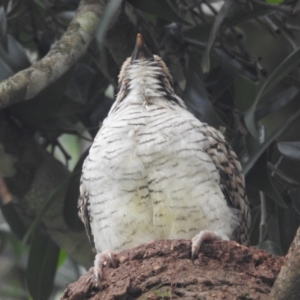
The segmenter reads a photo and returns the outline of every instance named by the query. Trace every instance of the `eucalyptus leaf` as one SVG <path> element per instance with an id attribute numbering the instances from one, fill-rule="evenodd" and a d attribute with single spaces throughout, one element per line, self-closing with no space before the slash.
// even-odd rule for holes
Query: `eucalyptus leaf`
<path id="1" fill-rule="evenodd" d="M 267 138 L 265 142 L 260 145 L 255 152 L 250 157 L 247 162 L 243 164 L 243 171 L 245 175 L 247 174 L 262 154 L 276 138 L 280 136 L 300 115 L 300 110 L 299 110 L 288 119 L 276 130 Z"/>
<path id="2" fill-rule="evenodd" d="M 63 97 L 61 104 L 59 108 L 53 115 L 53 117 L 63 117 L 71 115 L 85 113 L 83 112 L 90 111 L 94 106 L 95 108 L 95 104 L 82 103 L 80 102 L 74 101 L 65 96 L 66 97 Z M 50 121 L 51 123 L 51 117 L 48 121 L 47 119 L 48 123 Z M 39 125 L 42 126 L 42 124 Z"/>
<path id="3" fill-rule="evenodd" d="M 35 232 L 30 247 L 27 270 L 27 284 L 28 288 L 33 300 L 44 300 L 49 299 L 53 286 L 59 255 L 59 248 L 52 240 L 48 235 L 39 232 Z"/>
<path id="4" fill-rule="evenodd" d="M 293 160 L 300 161 L 300 142 L 296 141 L 294 142 L 279 142 L 277 145 L 279 150 L 281 154 L 288 158 Z"/>
<path id="5" fill-rule="evenodd" d="M 282 61 L 279 65 L 266 80 L 258 92 L 254 101 L 252 105 L 245 115 L 245 124 L 252 135 L 256 138 L 258 137 L 255 120 L 255 113 L 257 105 L 262 96 L 266 93 L 272 88 L 279 82 L 294 69 L 297 67 L 300 61 L 300 48 L 295 49 L 287 58 Z"/>
<path id="6" fill-rule="evenodd" d="M 121 5 L 122 1 L 123 0 L 110 0 L 107 5 L 105 9 L 105 11 L 101 20 L 100 26 L 96 36 L 96 39 L 98 44 L 101 48 L 103 45 L 105 36 L 110 24 L 112 20 L 114 15 Z"/>
<path id="7" fill-rule="evenodd" d="M 5 11 L 3 6 L 1 6 L 0 9 L 0 39 L 1 45 L 7 52 L 8 47 L 7 34 L 7 19 Z"/>
<path id="8" fill-rule="evenodd" d="M 249 232 L 250 239 L 250 243 L 251 245 L 255 245 L 259 242 L 259 238 L 260 232 L 259 232 L 261 213 L 261 207 L 259 206 L 257 206 L 252 209 L 251 210 L 251 226 Z"/>
<path id="9" fill-rule="evenodd" d="M 291 86 L 278 94 L 272 99 L 271 100 L 266 102 L 263 106 L 257 109 L 255 113 L 255 117 L 256 121 L 257 121 L 275 112 L 284 107 L 290 103 L 294 100 L 298 100 L 296 97 L 298 96 L 300 89 L 294 86 Z"/>
<path id="10" fill-rule="evenodd" d="M 254 20 L 256 21 L 258 17 L 266 15 L 274 11 L 271 7 L 266 6 L 262 5 L 257 1 L 256 2 L 252 1 L 251 4 L 251 9 L 249 9 L 249 6 L 244 4 L 245 3 L 237 3 L 237 4 L 232 10 L 230 14 L 226 20 L 225 21 L 225 26 L 230 27 L 238 25 L 247 21 Z"/>
<path id="11" fill-rule="evenodd" d="M 227 68 L 227 67 L 223 62 L 222 65 L 219 75 L 219 77 L 215 86 L 212 94 L 213 98 L 217 99 L 233 84 L 235 77 L 235 75 L 232 69 Z"/>
<path id="12" fill-rule="evenodd" d="M 4 48 L 1 44 L 0 47 L 0 81 L 4 80 L 13 75 L 17 72 L 30 66 L 30 63 L 28 59 L 24 49 L 20 43 L 16 41 L 14 37 L 8 34 L 7 37 L 7 48 Z"/>
<path id="13" fill-rule="evenodd" d="M 62 192 L 63 188 L 65 188 L 68 183 L 71 177 L 67 177 L 66 179 L 62 181 L 60 185 L 50 194 L 48 198 L 43 205 L 43 206 L 39 213 L 31 224 L 23 238 L 22 243 L 26 244 L 29 239 L 33 234 L 33 237 L 36 233 L 36 229 L 39 225 L 41 222 L 43 217 L 47 211 L 48 211 L 58 195 Z"/>
<path id="14" fill-rule="evenodd" d="M 279 224 L 279 231 L 281 244 L 284 254 L 286 254 L 290 246 L 290 245 L 294 238 L 298 227 L 300 223 L 296 221 L 296 215 L 294 209 L 290 204 L 286 209 L 282 209 L 281 207 L 277 207 L 277 216 Z"/>
<path id="15" fill-rule="evenodd" d="M 292 202 L 293 210 L 296 216 L 297 222 L 300 223 L 300 186 L 299 186 L 295 188 L 292 188 L 289 190 L 289 194 L 288 194 L 291 201 Z"/>
<path id="16" fill-rule="evenodd" d="M 268 3 L 275 4 L 280 4 L 284 2 L 284 0 L 267 0 Z"/>
<path id="17" fill-rule="evenodd" d="M 203 24 L 190 27 L 188 27 L 182 30 L 182 34 L 184 39 L 191 39 L 196 40 L 203 43 L 206 43 L 208 39 L 212 29 L 212 24 L 210 23 L 206 23 L 208 24 Z"/>
<path id="18" fill-rule="evenodd" d="M 184 98 L 186 104 L 191 112 L 195 114 L 197 118 L 198 118 L 203 122 L 207 123 L 216 128 L 220 128 L 218 127 L 224 124 L 214 110 L 213 106 L 208 97 L 208 95 L 204 85 L 197 74 L 194 71 L 189 72 L 183 98 Z"/>
<path id="19" fill-rule="evenodd" d="M 27 68 L 31 65 L 28 58 L 24 48 L 23 47 L 14 37 L 8 34 L 7 37 L 7 50 L 0 46 L 0 62 L 1 63 L 6 62 L 5 63 L 13 74 L 19 71 Z M 7 79 L 0 76 L 0 80 Z M 1 68 L 1 64 L 0 65 L 0 69 Z"/>
<path id="20" fill-rule="evenodd" d="M 127 0 L 128 4 L 129 3 L 136 8 L 140 10 L 150 14 L 161 18 L 172 22 L 176 22 L 180 23 L 184 25 L 191 25 L 184 19 L 179 16 L 173 9 L 169 4 L 167 1 L 155 0 Z"/>
<path id="21" fill-rule="evenodd" d="M 3 205 L 0 200 L 0 204 L 1 210 L 4 216 L 6 221 L 9 225 L 12 231 L 18 238 L 22 239 L 24 236 L 26 232 L 26 227 L 19 215 L 13 203 L 11 202 L 7 204 Z"/>
<path id="22" fill-rule="evenodd" d="M 0 142 L 0 173 L 2 176 L 3 177 L 11 177 L 15 175 L 16 171 L 14 165 L 16 163 L 17 159 L 12 155 L 8 153 L 6 153 L 4 148 L 2 144 Z"/>
<path id="23" fill-rule="evenodd" d="M 57 266 L 57 268 L 61 267 L 67 259 L 68 257 L 68 255 L 65 250 L 61 249 L 60 248 L 59 254 Z"/>
<path id="24" fill-rule="evenodd" d="M 94 76 L 95 72 L 92 68 L 87 65 L 82 63 L 78 63 L 74 71 L 73 75 L 67 88 L 64 94 L 68 96 L 68 98 L 69 98 L 75 102 L 82 103 L 87 103 L 88 101 L 89 89 Z"/>
<path id="25" fill-rule="evenodd" d="M 58 135 L 65 133 L 77 134 L 81 135 L 81 133 L 85 130 L 80 125 L 78 121 L 78 119 L 76 115 L 66 115 L 62 117 L 50 117 L 45 121 L 39 124 L 40 129 L 45 131 L 50 134 L 50 133 L 54 133 Z"/>
<path id="26" fill-rule="evenodd" d="M 67 191 L 65 196 L 64 207 L 64 211 L 63 215 L 66 222 L 69 227 L 75 230 L 84 230 L 83 224 L 79 218 L 78 213 L 78 204 L 79 192 L 81 173 L 83 163 L 89 152 L 88 148 L 82 155 L 78 161 L 73 171 L 71 179 L 68 184 Z"/>
<path id="27" fill-rule="evenodd" d="M 255 164 L 248 173 L 246 177 L 246 185 L 249 185 L 260 191 L 264 192 L 267 195 L 279 205 L 284 208 L 286 208 L 287 207 L 285 203 L 280 195 L 276 190 L 273 185 L 269 175 L 267 166 L 268 158 L 267 152 L 264 152 L 256 162 Z"/>
<path id="28" fill-rule="evenodd" d="M 229 55 L 229 53 L 225 51 L 220 46 L 216 46 L 212 48 L 211 53 L 212 57 L 219 62 L 220 62 L 226 66 L 226 67 L 231 68 L 236 72 L 236 74 L 242 77 L 252 81 L 257 82 L 260 77 L 260 75 L 257 70 L 254 66 L 244 65 L 238 60 L 233 57 Z M 200 53 L 199 49 L 204 50 L 206 46 L 206 43 L 201 42 L 196 39 L 185 37 L 184 40 L 192 45 L 196 45 L 197 46 L 196 50 Z"/>
<path id="29" fill-rule="evenodd" d="M 4 231 L 0 230 L 0 235 L 1 243 L 3 243 L 5 241 L 9 243 L 11 245 L 17 258 L 20 258 L 22 253 L 23 250 L 24 252 L 24 248 L 19 239 L 11 232 Z"/>
<path id="30" fill-rule="evenodd" d="M 211 49 L 223 24 L 230 11 L 235 4 L 236 4 L 236 0 L 228 0 L 224 2 L 224 4 L 220 10 L 214 21 L 214 23 L 208 40 L 206 49 L 203 55 L 202 62 L 202 69 L 204 73 L 208 73 L 210 69 L 210 57 L 209 59 Z"/>

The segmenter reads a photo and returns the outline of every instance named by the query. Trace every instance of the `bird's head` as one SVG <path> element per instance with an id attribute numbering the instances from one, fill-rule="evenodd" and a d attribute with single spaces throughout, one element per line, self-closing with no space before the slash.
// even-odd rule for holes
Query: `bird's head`
<path id="1" fill-rule="evenodd" d="M 158 55 L 153 55 L 150 49 L 146 46 L 142 34 L 137 34 L 136 44 L 132 56 L 125 61 L 121 69 L 119 76 L 119 93 L 117 99 L 119 102 L 128 97 L 139 99 L 142 101 L 155 101 L 155 99 L 164 97 L 168 100 L 173 101 L 176 96 L 173 87 L 173 79 L 166 65 Z"/>

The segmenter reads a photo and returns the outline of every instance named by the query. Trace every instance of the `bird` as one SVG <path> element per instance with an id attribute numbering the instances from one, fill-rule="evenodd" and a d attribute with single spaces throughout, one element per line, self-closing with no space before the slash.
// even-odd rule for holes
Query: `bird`
<path id="1" fill-rule="evenodd" d="M 136 39 L 136 43 L 132 56 L 126 59 L 119 73 L 119 90 L 116 99 L 95 138 L 83 165 L 80 186 L 80 194 L 78 202 L 79 215 L 85 226 L 87 234 L 95 254 L 94 275 L 97 282 L 101 282 L 103 265 L 109 263 L 116 267 L 114 253 L 154 240 L 173 239 L 192 239 L 192 260 L 197 255 L 203 241 L 216 239 L 227 240 L 234 240 L 242 244 L 249 245 L 250 212 L 245 190 L 245 181 L 240 163 L 237 156 L 220 131 L 199 120 L 190 112 L 182 99 L 175 94 L 172 76 L 162 58 L 154 54 L 146 45 L 143 36 L 139 33 Z"/>

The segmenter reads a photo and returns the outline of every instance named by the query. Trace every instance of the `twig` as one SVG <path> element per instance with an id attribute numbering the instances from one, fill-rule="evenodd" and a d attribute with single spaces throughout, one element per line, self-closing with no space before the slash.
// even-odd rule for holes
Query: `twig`
<path id="1" fill-rule="evenodd" d="M 5 205 L 11 202 L 13 197 L 12 196 L 9 191 L 2 176 L 1 175 L 0 173 L 0 196 L 2 203 L 3 204 Z"/>
<path id="2" fill-rule="evenodd" d="M 263 242 L 265 240 L 267 231 L 267 210 L 266 199 L 264 193 L 261 191 L 259 191 L 261 206 L 261 212 L 260 227 L 259 238 L 259 242 Z M 265 137 L 266 135 L 265 128 L 264 126 L 260 126 L 259 129 L 259 143 L 262 144 L 265 142 Z"/>

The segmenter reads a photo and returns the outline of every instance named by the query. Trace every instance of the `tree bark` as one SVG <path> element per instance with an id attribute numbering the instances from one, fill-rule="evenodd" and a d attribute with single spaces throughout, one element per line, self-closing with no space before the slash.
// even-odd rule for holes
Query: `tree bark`
<path id="1" fill-rule="evenodd" d="M 90 0 L 81 0 L 76 14 L 62 38 L 56 43 L 44 58 L 29 68 L 21 71 L 6 80 L 2 81 L 0 85 L 0 109 L 16 103 L 28 100 L 32 98 L 50 84 L 59 78 L 76 63 L 79 58 L 85 53 L 87 48 L 94 37 L 99 23 L 100 17 L 103 13 L 107 0 L 98 1 Z"/>
<path id="2" fill-rule="evenodd" d="M 270 294 L 269 300 L 283 300 L 287 299 L 292 300 L 296 300 L 300 299 L 300 227 L 299 227 L 293 242 L 286 257 L 287 262 L 282 268 L 277 278 Z"/>
<path id="3" fill-rule="evenodd" d="M 267 298 L 276 277 L 285 260 L 283 257 L 278 257 L 253 247 L 248 248 L 233 241 L 218 241 L 203 244 L 197 259 L 193 263 L 190 258 L 191 242 L 186 240 L 174 240 L 172 241 L 157 241 L 142 245 L 119 253 L 116 257 L 119 261 L 119 266 L 115 269 L 108 266 L 103 267 L 104 277 L 98 287 L 94 280 L 92 269 L 77 281 L 67 287 L 61 300 L 72 300 L 87 299 L 91 300 L 110 299 L 199 299 L 203 300 L 214 299 L 248 299 L 263 300 Z"/>

